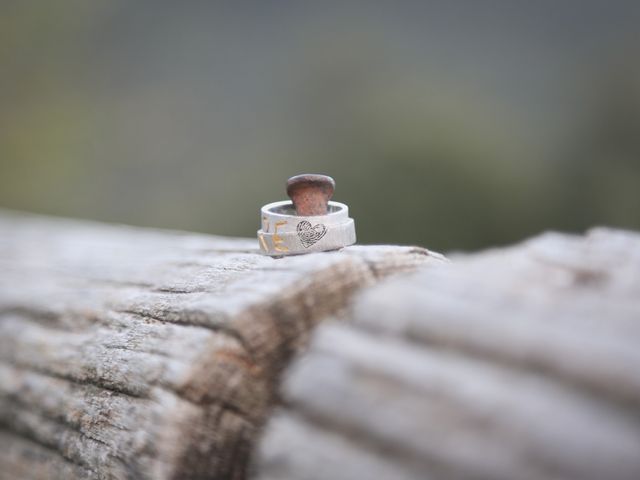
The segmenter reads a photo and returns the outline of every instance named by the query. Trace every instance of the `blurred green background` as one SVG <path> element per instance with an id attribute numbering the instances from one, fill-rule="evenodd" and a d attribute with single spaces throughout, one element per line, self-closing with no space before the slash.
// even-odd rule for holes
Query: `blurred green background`
<path id="1" fill-rule="evenodd" d="M 335 200 L 349 203 L 361 243 L 421 244 L 437 250 L 470 249 L 512 242 L 547 229 L 580 231 L 596 224 L 640 228 L 640 3 L 636 1 L 367 1 L 134 1 L 101 0 L 3 1 L 0 5 L 0 206 L 43 213 L 253 237 L 259 225 L 259 206 L 285 197 L 283 185 L 289 176 L 305 172 L 331 174 L 337 181 Z"/>

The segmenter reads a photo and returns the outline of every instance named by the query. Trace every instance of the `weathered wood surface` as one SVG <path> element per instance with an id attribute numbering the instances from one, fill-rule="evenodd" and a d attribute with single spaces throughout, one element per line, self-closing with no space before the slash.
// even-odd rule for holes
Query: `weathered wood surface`
<path id="1" fill-rule="evenodd" d="M 355 291 L 389 273 L 441 261 L 438 256 L 422 249 L 394 247 L 351 247 L 338 252 L 274 259 L 257 254 L 257 241 L 120 227 L 0 213 L 0 479 L 136 478 L 141 479 L 244 478 L 249 451 L 271 403 L 279 372 L 294 352 L 304 345 L 314 324 L 344 308 Z"/>
<path id="2" fill-rule="evenodd" d="M 348 314 L 333 323 L 323 323 L 315 332 L 309 351 L 296 360 L 285 376 L 281 404 L 268 423 L 253 462 L 254 478 L 261 480 L 359 480 L 459 479 L 640 479 L 640 234 L 598 228 L 581 237 L 548 233 L 517 246 L 454 259 L 451 264 L 384 282 L 359 294 Z"/>

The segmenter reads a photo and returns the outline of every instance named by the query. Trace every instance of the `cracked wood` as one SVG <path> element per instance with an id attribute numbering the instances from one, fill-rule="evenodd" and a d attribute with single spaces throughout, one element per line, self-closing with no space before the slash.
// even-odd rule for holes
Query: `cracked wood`
<path id="1" fill-rule="evenodd" d="M 549 233 L 515 246 L 456 258 L 449 264 L 383 282 L 359 293 L 341 322 L 324 322 L 315 332 L 308 352 L 297 359 L 286 373 L 280 406 L 270 419 L 254 459 L 255 480 L 333 480 L 504 479 L 540 480 L 544 479 L 637 480 L 640 474 L 640 234 L 597 228 L 582 237 Z"/>
<path id="2" fill-rule="evenodd" d="M 256 241 L 47 218 L 5 212 L 0 214 L 0 478 L 15 479 L 85 478 L 178 479 L 214 478 L 243 479 L 254 438 L 271 406 L 279 374 L 294 353 L 304 346 L 315 324 L 345 308 L 356 291 L 386 275 L 441 261 L 439 256 L 423 249 L 394 247 L 351 247 L 339 252 L 275 259 L 258 254 Z"/>

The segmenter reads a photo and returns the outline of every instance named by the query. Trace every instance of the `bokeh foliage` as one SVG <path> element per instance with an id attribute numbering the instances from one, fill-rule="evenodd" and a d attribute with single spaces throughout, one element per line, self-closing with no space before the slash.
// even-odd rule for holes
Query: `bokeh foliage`
<path id="1" fill-rule="evenodd" d="M 441 250 L 472 249 L 512 242 L 546 229 L 577 231 L 600 224 L 640 229 L 640 44 L 636 36 L 640 10 L 637 2 L 485 2 L 415 2 L 349 3 L 251 2 L 247 3 L 65 0 L 58 2 L 4 2 L 0 8 L 0 92 L 0 206 L 44 213 L 251 237 L 258 226 L 260 205 L 283 198 L 285 178 L 302 172 L 329 173 L 338 183 L 335 199 L 349 203 L 361 242 L 418 244 Z"/>

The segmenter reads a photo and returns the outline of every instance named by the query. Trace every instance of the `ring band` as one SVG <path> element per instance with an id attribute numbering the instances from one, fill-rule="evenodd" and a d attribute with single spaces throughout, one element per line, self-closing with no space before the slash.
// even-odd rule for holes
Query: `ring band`
<path id="1" fill-rule="evenodd" d="M 297 216 L 291 201 L 282 201 L 268 204 L 262 207 L 261 212 L 262 227 L 257 233 L 261 250 L 268 255 L 275 256 L 291 255 L 339 249 L 355 243 L 356 239 L 354 221 L 348 215 L 348 207 L 342 203 L 330 201 L 328 205 L 328 214 L 319 216 Z"/>

